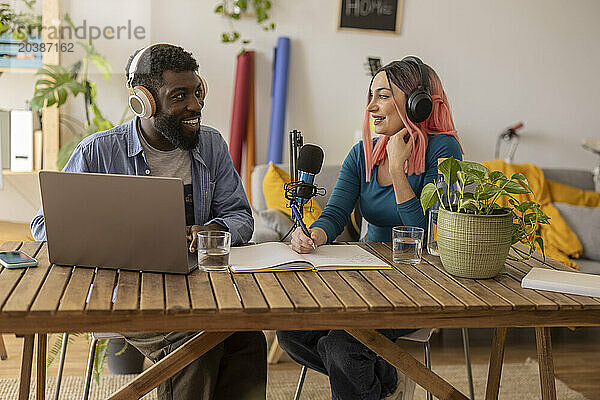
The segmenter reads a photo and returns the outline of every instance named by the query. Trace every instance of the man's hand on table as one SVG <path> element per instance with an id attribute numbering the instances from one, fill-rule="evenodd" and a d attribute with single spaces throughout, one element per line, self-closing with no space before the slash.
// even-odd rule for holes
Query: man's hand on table
<path id="1" fill-rule="evenodd" d="M 201 231 L 226 231 L 228 229 L 217 223 L 212 223 L 207 225 L 196 225 L 186 226 L 186 233 L 187 239 L 190 244 L 189 251 L 193 253 L 197 250 L 198 238 L 197 233 Z"/>

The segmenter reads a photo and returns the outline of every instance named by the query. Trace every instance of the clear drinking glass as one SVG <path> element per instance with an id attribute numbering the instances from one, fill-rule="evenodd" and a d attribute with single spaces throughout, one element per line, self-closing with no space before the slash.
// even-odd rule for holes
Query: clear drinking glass
<path id="1" fill-rule="evenodd" d="M 205 271 L 224 271 L 228 270 L 231 239 L 231 233 L 224 231 L 201 231 L 197 233 L 198 243 L 198 269 Z"/>
<path id="2" fill-rule="evenodd" d="M 414 265 L 420 262 L 421 258 L 424 234 L 424 229 L 419 227 L 401 226 L 397 226 L 392 229 L 393 250 L 393 261 L 397 263 L 401 263 Z"/>
<path id="3" fill-rule="evenodd" d="M 427 247 L 427 251 L 430 255 L 439 256 L 438 246 L 437 241 L 437 229 L 438 209 L 430 208 L 428 215 L 428 232 Z"/>

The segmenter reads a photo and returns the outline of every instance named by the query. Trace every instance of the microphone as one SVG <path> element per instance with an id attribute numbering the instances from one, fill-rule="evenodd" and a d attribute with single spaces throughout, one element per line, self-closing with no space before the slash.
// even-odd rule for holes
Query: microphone
<path id="1" fill-rule="evenodd" d="M 295 199 L 299 206 L 301 207 L 311 198 L 316 194 L 317 188 L 313 184 L 315 175 L 319 173 L 323 163 L 324 153 L 322 149 L 318 146 L 310 144 L 306 144 L 300 149 L 297 161 L 298 179 L 296 187 Z"/>

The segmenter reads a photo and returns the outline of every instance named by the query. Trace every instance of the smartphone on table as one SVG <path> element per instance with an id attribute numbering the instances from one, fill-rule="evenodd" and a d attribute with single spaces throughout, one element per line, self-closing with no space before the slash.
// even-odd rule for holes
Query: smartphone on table
<path id="1" fill-rule="evenodd" d="M 0 251 L 0 264 L 6 268 L 19 268 L 34 267 L 38 265 L 38 263 L 36 259 L 21 251 Z"/>

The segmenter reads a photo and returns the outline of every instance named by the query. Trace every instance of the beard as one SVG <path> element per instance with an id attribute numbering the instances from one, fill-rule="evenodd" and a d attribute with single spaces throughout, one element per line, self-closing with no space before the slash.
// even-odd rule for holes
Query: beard
<path id="1" fill-rule="evenodd" d="M 169 115 L 158 111 L 154 117 L 154 127 L 172 144 L 178 148 L 185 150 L 192 150 L 198 145 L 199 139 L 199 129 L 191 135 L 186 135 L 184 130 L 183 123 L 175 116 Z"/>

